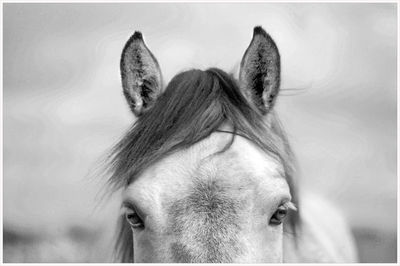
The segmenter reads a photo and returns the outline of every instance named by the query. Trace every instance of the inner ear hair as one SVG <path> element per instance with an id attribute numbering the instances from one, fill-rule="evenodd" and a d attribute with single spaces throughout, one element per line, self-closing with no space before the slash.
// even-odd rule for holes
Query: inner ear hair
<path id="1" fill-rule="evenodd" d="M 240 74 L 239 75 L 242 91 L 249 101 L 250 101 L 264 114 L 268 113 L 273 108 L 279 91 L 280 81 L 280 57 L 278 49 L 274 41 L 261 26 L 254 27 L 253 37 L 249 46 L 246 50 L 241 62 Z"/>
<path id="2" fill-rule="evenodd" d="M 120 67 L 123 90 L 125 97 L 132 112 L 137 116 L 139 116 L 153 105 L 157 98 L 162 93 L 162 76 L 158 61 L 146 45 L 140 32 L 136 31 L 129 39 L 126 43 L 121 56 Z"/>

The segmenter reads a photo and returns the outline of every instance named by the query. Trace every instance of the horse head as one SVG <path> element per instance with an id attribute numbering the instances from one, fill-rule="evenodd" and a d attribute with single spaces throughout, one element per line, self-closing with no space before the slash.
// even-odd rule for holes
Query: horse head
<path id="1" fill-rule="evenodd" d="M 177 74 L 164 88 L 160 67 L 155 57 L 146 45 L 140 32 L 135 32 L 125 45 L 120 62 L 123 91 L 130 108 L 137 119 L 130 130 L 116 146 L 111 154 L 112 168 L 111 183 L 123 190 L 122 213 L 120 220 L 120 229 L 117 247 L 119 260 L 129 262 L 191 262 L 200 263 L 231 262 L 281 262 L 283 257 L 283 235 L 285 230 L 295 231 L 297 198 L 293 177 L 293 158 L 287 139 L 274 110 L 280 86 L 280 57 L 277 46 L 269 35 L 260 27 L 255 27 L 251 42 L 241 59 L 239 80 L 219 69 L 191 70 Z"/>

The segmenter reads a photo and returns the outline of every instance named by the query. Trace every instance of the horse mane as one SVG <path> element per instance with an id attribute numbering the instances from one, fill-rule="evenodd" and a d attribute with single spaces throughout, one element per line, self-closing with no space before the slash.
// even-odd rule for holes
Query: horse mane
<path id="1" fill-rule="evenodd" d="M 232 141 L 222 150 L 224 151 L 232 144 L 236 135 L 244 136 L 257 145 L 265 152 L 271 155 L 281 162 L 284 169 L 284 173 L 290 189 L 293 203 L 298 206 L 298 197 L 294 177 L 294 157 L 284 131 L 274 111 L 270 111 L 266 117 L 259 112 L 257 108 L 244 97 L 235 79 L 222 70 L 215 68 L 204 70 L 190 70 L 177 74 L 170 82 L 163 93 L 156 101 L 153 107 L 139 117 L 126 134 L 113 148 L 109 156 L 109 169 L 110 176 L 108 181 L 113 190 L 124 188 L 132 182 L 146 169 L 169 154 L 189 147 L 206 138 L 219 129 L 222 124 L 227 122 L 233 127 Z M 131 230 L 122 216 L 116 247 L 116 257 L 122 262 L 132 262 L 133 254 Z M 289 216 L 288 223 L 293 233 L 299 221 L 299 215 L 297 211 Z"/>

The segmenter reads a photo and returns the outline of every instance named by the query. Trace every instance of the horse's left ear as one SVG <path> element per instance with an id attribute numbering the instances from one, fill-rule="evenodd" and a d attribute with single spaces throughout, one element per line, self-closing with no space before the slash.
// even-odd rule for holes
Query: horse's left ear
<path id="1" fill-rule="evenodd" d="M 123 90 L 126 99 L 132 112 L 137 116 L 139 116 L 153 105 L 155 101 L 162 91 L 162 77 L 159 65 L 155 57 L 147 47 L 140 32 L 135 32 L 126 43 L 121 56 L 120 66 Z"/>
<path id="2" fill-rule="evenodd" d="M 272 108 L 276 100 L 277 95 L 279 91 L 280 81 L 280 56 L 276 45 L 272 39 L 260 25 L 254 28 L 253 38 L 242 59 L 240 66 L 240 71 L 239 78 L 242 91 L 248 100 L 252 102 L 263 114 L 267 114 Z"/>

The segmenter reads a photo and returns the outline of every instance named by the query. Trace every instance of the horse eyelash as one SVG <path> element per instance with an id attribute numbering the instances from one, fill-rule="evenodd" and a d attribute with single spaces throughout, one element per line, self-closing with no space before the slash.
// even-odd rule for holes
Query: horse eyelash
<path id="1" fill-rule="evenodd" d="M 127 207 L 122 205 L 119 210 L 119 215 L 125 215 L 126 212 L 128 208 Z"/>
<path id="2" fill-rule="evenodd" d="M 127 210 L 131 210 L 135 211 L 134 207 L 129 203 L 127 202 L 123 202 L 120 207 L 119 211 L 119 215 L 125 215 L 125 214 Z"/>
<path id="3" fill-rule="evenodd" d="M 290 201 L 283 204 L 283 206 L 287 207 L 289 209 L 294 210 L 292 211 L 296 211 L 298 210 L 294 203 Z"/>

